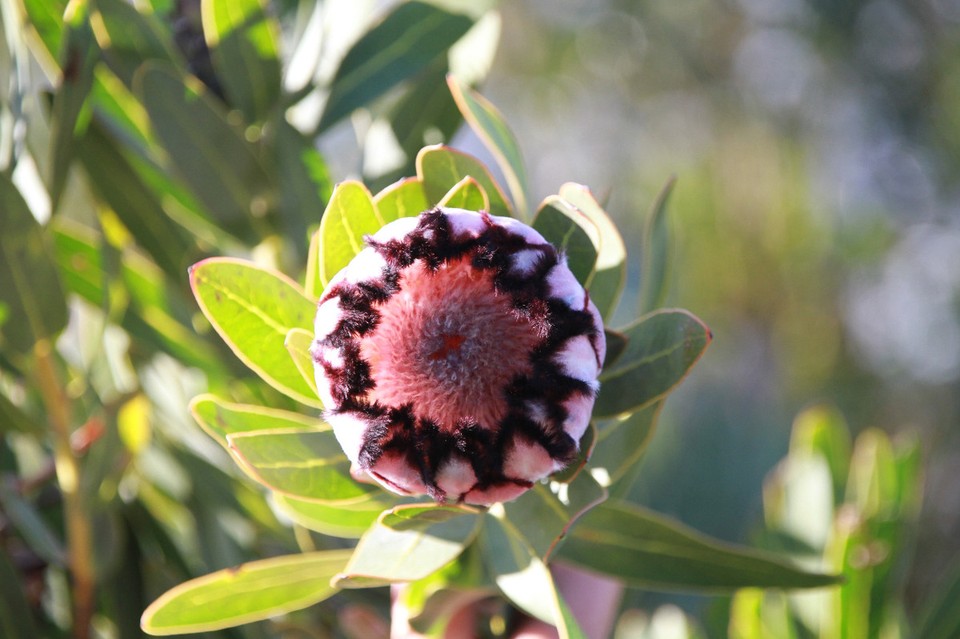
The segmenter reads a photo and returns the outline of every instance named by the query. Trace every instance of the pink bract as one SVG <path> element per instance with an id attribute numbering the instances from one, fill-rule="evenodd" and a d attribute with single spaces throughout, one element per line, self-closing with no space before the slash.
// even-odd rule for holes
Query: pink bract
<path id="1" fill-rule="evenodd" d="M 483 505 L 513 499 L 570 461 L 589 422 L 605 351 L 602 319 L 586 292 L 566 266 L 565 258 L 533 229 L 513 219 L 457 209 L 438 208 L 388 224 L 367 240 L 367 246 L 331 280 L 319 301 L 312 352 L 320 395 L 326 407 L 325 416 L 358 474 L 365 473 L 393 492 L 407 495 L 428 494 L 436 500 Z"/>

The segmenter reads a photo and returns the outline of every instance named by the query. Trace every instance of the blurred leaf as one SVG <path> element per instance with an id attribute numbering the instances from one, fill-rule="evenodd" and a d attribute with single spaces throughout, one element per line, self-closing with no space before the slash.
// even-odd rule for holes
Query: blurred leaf
<path id="1" fill-rule="evenodd" d="M 332 81 L 330 93 L 318 127 L 322 131 L 356 109 L 365 106 L 397 84 L 413 76 L 426 67 L 464 35 L 474 23 L 468 16 L 449 13 L 433 5 L 415 1 L 401 4 L 359 39 L 345 55 Z"/>
<path id="2" fill-rule="evenodd" d="M 324 286 L 364 248 L 364 236 L 375 233 L 383 224 L 373 203 L 372 197 L 364 185 L 355 181 L 345 181 L 336 186 L 320 224 L 320 280 Z"/>
<path id="3" fill-rule="evenodd" d="M 310 351 L 313 340 L 313 333 L 301 328 L 292 328 L 287 334 L 284 344 L 294 363 L 304 380 L 316 396 L 317 390 L 314 369 L 314 363 Z"/>
<path id="4" fill-rule="evenodd" d="M 142 248 L 150 255 L 161 269 L 171 277 L 181 277 L 187 259 L 196 250 L 191 241 L 180 227 L 169 218 L 160 202 L 160 195 L 147 186 L 111 138 L 98 123 L 92 122 L 83 138 L 77 142 L 76 150 L 95 191 L 114 212 Z"/>
<path id="5" fill-rule="evenodd" d="M 381 490 L 375 486 L 355 481 L 350 474 L 350 463 L 344 454 L 333 432 L 329 430 L 311 432 L 299 429 L 287 431 L 276 430 L 227 434 L 227 438 L 231 452 L 245 470 L 257 481 L 274 490 L 294 497 L 328 503 L 337 503 L 367 500 L 369 493 Z"/>
<path id="6" fill-rule="evenodd" d="M 439 206 L 464 209 L 470 211 L 489 211 L 489 201 L 486 194 L 476 181 L 471 177 L 465 177 L 452 188 L 441 200 L 438 204 Z"/>
<path id="7" fill-rule="evenodd" d="M 274 499 L 279 509 L 301 526 L 330 536 L 354 539 L 360 538 L 377 520 L 383 511 L 395 505 L 395 500 L 383 491 L 370 493 L 368 498 L 344 504 L 331 505 L 320 502 L 301 499 L 274 492 Z"/>
<path id="8" fill-rule="evenodd" d="M 146 61 L 163 61 L 184 69 L 182 57 L 174 45 L 169 27 L 143 3 L 135 5 L 123 0 L 92 0 L 91 26 L 108 65 L 111 69 L 128 87 L 132 87 L 135 71 Z"/>
<path id="9" fill-rule="evenodd" d="M 281 90 L 281 71 L 278 56 L 279 25 L 266 14 L 265 3 L 261 0 L 201 0 L 201 9 L 203 31 L 217 76 L 222 83 L 230 104 L 240 110 L 248 123 L 265 121 L 278 102 Z"/>
<path id="10" fill-rule="evenodd" d="M 476 546 L 468 547 L 457 559 L 423 579 L 407 584 L 399 594 L 399 601 L 409 615 L 410 626 L 416 631 L 429 637 L 441 637 L 456 614 L 478 602 L 496 594 L 493 583 L 486 579 Z"/>
<path id="11" fill-rule="evenodd" d="M 606 492 L 589 473 L 581 473 L 571 483 L 538 484 L 515 500 L 502 505 L 511 523 L 537 556 L 544 561 L 548 561 L 560 541 L 577 519 L 590 509 L 606 499 Z"/>
<path id="12" fill-rule="evenodd" d="M 483 561 L 498 587 L 508 600 L 525 612 L 549 624 L 556 626 L 560 637 L 571 639 L 585 637 L 569 610 L 557 591 L 549 570 L 514 527 L 506 515 L 493 509 L 486 516 L 479 540 Z"/>
<path id="13" fill-rule="evenodd" d="M 792 430 L 790 445 L 790 453 L 821 454 L 829 466 L 833 486 L 834 502 L 838 504 L 843 501 L 850 461 L 851 443 L 849 429 L 842 415 L 834 408 L 826 406 L 817 406 L 805 410 L 795 418 Z"/>
<path id="14" fill-rule="evenodd" d="M 463 506 L 432 505 L 401 505 L 383 513 L 377 522 L 361 539 L 349 563 L 334 583 L 340 587 L 366 587 L 397 582 L 412 581 L 426 577 L 455 559 L 474 538 L 479 528 L 481 516 L 476 509 Z"/>
<path id="15" fill-rule="evenodd" d="M 37 630 L 33 621 L 33 616 L 29 613 L 30 607 L 22 587 L 22 581 L 14 566 L 11 562 L 4 547 L 0 545 L 0 635 L 6 639 L 34 639 L 41 636 Z"/>
<path id="16" fill-rule="evenodd" d="M 211 258 L 195 264 L 190 271 L 190 279 L 194 294 L 203 313 L 241 361 L 277 390 L 307 405 L 321 406 L 313 390 L 305 381 L 283 346 L 287 334 L 292 328 L 312 326 L 315 307 L 314 301 L 306 297 L 298 285 L 279 273 L 261 268 L 251 263 L 229 258 Z"/>
<path id="17" fill-rule="evenodd" d="M 451 93 L 464 118 L 494 156 L 503 173 L 513 197 L 515 209 L 523 220 L 528 216 L 529 198 L 527 194 L 527 176 L 521 153 L 515 138 L 497 108 L 480 94 L 468 88 L 462 87 L 453 76 L 448 76 L 447 81 Z"/>
<path id="18" fill-rule="evenodd" d="M 336 589 L 330 585 L 330 578 L 342 569 L 350 555 L 349 550 L 330 550 L 271 558 L 247 563 L 188 581 L 168 591 L 147 608 L 141 620 L 142 629 L 150 635 L 169 635 L 217 630 L 265 619 L 315 604 L 335 594 Z"/>
<path id="19" fill-rule="evenodd" d="M 45 52 L 48 61 L 52 64 L 56 64 L 56 55 L 61 49 L 61 44 L 63 37 L 63 17 L 68 3 L 67 0 L 23 0 L 22 5 L 25 10 L 28 24 L 35 30 L 45 49 L 39 53 L 41 58 Z"/>
<path id="20" fill-rule="evenodd" d="M 955 559 L 945 577 L 934 589 L 931 597 L 926 601 L 920 616 L 920 622 L 915 636 L 925 639 L 950 639 L 960 636 L 960 608 L 957 604 L 960 599 L 960 560 Z"/>
<path id="21" fill-rule="evenodd" d="M 730 639 L 795 639 L 797 634 L 791 618 L 790 610 L 786 596 L 781 592 L 747 588 L 737 591 L 732 600 L 729 633 Z"/>
<path id="22" fill-rule="evenodd" d="M 560 187 L 559 196 L 582 212 L 596 227 L 599 233 L 599 247 L 595 272 L 587 287 L 592 300 L 600 311 L 604 318 L 608 318 L 616 308 L 626 279 L 626 248 L 616 226 L 594 197 L 587 187 L 573 183 L 566 183 Z"/>
<path id="23" fill-rule="evenodd" d="M 637 411 L 616 419 L 601 423 L 598 428 L 598 434 L 593 454 L 590 459 L 590 466 L 594 469 L 603 469 L 610 486 L 631 475 L 631 471 L 636 468 L 643 456 L 651 439 L 663 405 L 663 401 L 653 401 Z"/>
<path id="24" fill-rule="evenodd" d="M 382 190 L 374 196 L 374 203 L 379 215 L 385 224 L 402 217 L 414 217 L 430 208 L 423 184 L 418 178 L 406 178 L 395 183 Z"/>
<path id="25" fill-rule="evenodd" d="M 677 180 L 672 176 L 661 190 L 653 204 L 648 215 L 644 227 L 642 260 L 642 281 L 640 297 L 640 313 L 646 313 L 663 306 L 667 294 L 669 271 L 669 264 L 671 248 L 667 213 L 670 195 Z"/>
<path id="26" fill-rule="evenodd" d="M 9 432 L 20 432 L 36 436 L 41 435 L 45 432 L 44 426 L 37 422 L 22 411 L 0 389 L 0 435 L 4 435 Z"/>
<path id="27" fill-rule="evenodd" d="M 38 341 L 55 337 L 67 324 L 67 309 L 52 250 L 43 229 L 34 217 L 17 188 L 6 175 L 0 173 L 0 247 L 0 306 L 6 306 L 6 319 L 0 327 L 1 344 L 5 350 L 25 354 L 30 352 Z"/>
<path id="28" fill-rule="evenodd" d="M 594 223 L 577 209 L 557 196 L 550 196 L 544 200 L 534 217 L 532 225 L 544 238 L 566 256 L 568 266 L 581 284 L 587 285 L 594 274 L 599 250 L 599 231 Z"/>
<path id="29" fill-rule="evenodd" d="M 802 542 L 808 547 L 822 551 L 829 537 L 834 517 L 833 485 L 829 467 L 824 457 L 818 453 L 809 453 L 791 450 L 789 456 L 780 462 L 764 483 L 763 497 L 765 521 L 769 528 L 789 534 L 793 538 Z"/>
<path id="30" fill-rule="evenodd" d="M 797 568 L 775 556 L 744 547 L 738 547 L 714 540 L 679 523 L 635 505 L 611 500 L 590 511 L 577 524 L 561 549 L 560 556 L 588 569 L 621 579 L 636 587 L 672 590 L 712 590 L 748 587 L 787 588 L 811 588 L 831 585 L 837 582 L 837 577 L 810 572 Z"/>
<path id="31" fill-rule="evenodd" d="M 259 220 L 271 212 L 275 204 L 269 192 L 269 181 L 251 143 L 228 122 L 222 107 L 194 77 L 181 77 L 171 66 L 150 62 L 143 65 L 137 73 L 135 88 L 149 114 L 153 130 L 169 155 L 170 166 L 191 189 L 213 218 L 227 230 L 243 240 L 255 241 L 261 236 L 256 230 Z"/>
<path id="32" fill-rule="evenodd" d="M 408 158 L 415 158 L 420 148 L 428 144 L 447 142 L 453 137 L 463 120 L 460 112 L 450 93 L 446 88 L 447 60 L 443 57 L 436 60 L 413 81 L 410 88 L 390 111 L 388 117 L 390 125 L 400 147 Z"/>
<path id="33" fill-rule="evenodd" d="M 710 331 L 702 322 L 690 313 L 680 310 L 660 310 L 642 317 L 622 331 L 628 339 L 624 352 L 614 365 L 603 371 L 600 377 L 601 386 L 594 411 L 594 417 L 611 417 L 635 411 L 664 396 L 681 381 L 700 357 L 712 338 Z"/>
<path id="34" fill-rule="evenodd" d="M 190 411 L 198 423 L 209 435 L 220 443 L 224 448 L 228 448 L 227 435 L 246 432 L 304 430 L 316 430 L 326 426 L 319 419 L 283 410 L 254 405 L 232 403 L 209 394 L 203 394 L 194 398 L 190 403 Z"/>
<path id="35" fill-rule="evenodd" d="M 67 566 L 67 556 L 63 544 L 48 526 L 32 504 L 21 495 L 17 489 L 14 478 L 4 476 L 0 481 L 0 508 L 5 516 L 17 529 L 22 537 L 36 554 L 54 566 L 63 567 Z"/>
<path id="36" fill-rule="evenodd" d="M 502 191 L 483 164 L 472 156 L 442 145 L 436 145 L 422 148 L 416 159 L 417 176 L 423 183 L 428 202 L 434 205 L 440 202 L 447 193 L 465 177 L 472 177 L 486 193 L 490 203 L 490 213 L 494 215 L 511 216 L 511 209 L 504 196 Z"/>
<path id="37" fill-rule="evenodd" d="M 71 3 L 72 15 L 66 18 L 64 27 L 63 48 L 60 54 L 62 74 L 60 86 L 54 95 L 51 112 L 50 161 L 52 167 L 50 193 L 52 207 L 55 211 L 63 190 L 73 155 L 74 132 L 82 109 L 93 84 L 93 71 L 99 52 L 90 25 L 86 3 Z"/>

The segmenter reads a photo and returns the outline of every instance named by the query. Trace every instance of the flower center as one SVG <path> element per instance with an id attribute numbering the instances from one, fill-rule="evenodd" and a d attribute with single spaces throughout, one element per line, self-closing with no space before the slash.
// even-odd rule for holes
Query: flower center
<path id="1" fill-rule="evenodd" d="M 509 408 L 504 389 L 515 376 L 529 374 L 531 367 L 529 355 L 540 339 L 533 327 L 514 312 L 509 296 L 495 292 L 491 271 L 474 268 L 467 257 L 443 263 L 435 272 L 417 262 L 400 272 L 399 290 L 379 307 L 380 320 L 375 329 L 361 339 L 361 357 L 368 363 L 375 385 L 366 398 L 392 408 L 411 404 L 417 417 L 435 422 L 442 430 L 452 431 L 465 420 L 473 421 L 486 428 L 495 428 Z"/>

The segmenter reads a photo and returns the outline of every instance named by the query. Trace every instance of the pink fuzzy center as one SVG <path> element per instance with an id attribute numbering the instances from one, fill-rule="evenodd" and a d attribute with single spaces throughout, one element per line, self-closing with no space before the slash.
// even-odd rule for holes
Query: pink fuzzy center
<path id="1" fill-rule="evenodd" d="M 529 354 L 541 339 L 533 326 L 519 318 L 512 308 L 509 296 L 494 291 L 491 272 L 473 268 L 468 257 L 442 264 L 436 272 L 431 272 L 419 262 L 402 271 L 399 282 L 400 290 L 379 307 L 380 320 L 376 328 L 361 339 L 361 357 L 368 362 L 375 385 L 367 399 L 391 407 L 412 404 L 416 417 L 433 421 L 443 430 L 452 431 L 462 419 L 472 420 L 487 428 L 495 427 L 508 411 L 504 388 L 514 376 L 530 373 Z"/>

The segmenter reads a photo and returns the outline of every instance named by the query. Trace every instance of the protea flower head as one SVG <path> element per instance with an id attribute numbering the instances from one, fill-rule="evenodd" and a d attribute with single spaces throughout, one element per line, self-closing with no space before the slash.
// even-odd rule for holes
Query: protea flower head
<path id="1" fill-rule="evenodd" d="M 367 246 L 330 281 L 319 302 L 312 353 L 320 395 L 327 409 L 325 414 L 356 473 L 365 473 L 391 491 L 401 494 L 428 494 L 437 500 L 483 505 L 513 499 L 575 457 L 591 415 L 606 347 L 601 316 L 556 249 L 533 229 L 513 219 L 459 209 L 435 208 L 416 217 L 396 219 L 366 239 Z"/>

